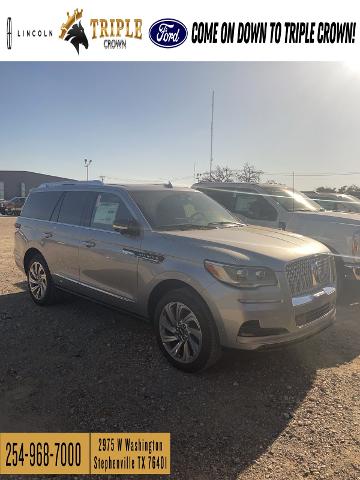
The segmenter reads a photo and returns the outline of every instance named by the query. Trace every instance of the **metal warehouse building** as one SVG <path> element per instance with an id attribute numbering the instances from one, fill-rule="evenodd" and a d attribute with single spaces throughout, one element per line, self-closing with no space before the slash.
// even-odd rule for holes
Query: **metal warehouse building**
<path id="1" fill-rule="evenodd" d="M 27 196 L 30 190 L 45 182 L 54 182 L 68 180 L 73 180 L 61 177 L 26 171 L 4 171 L 0 170 L 0 200 L 7 200 L 17 196 Z"/>

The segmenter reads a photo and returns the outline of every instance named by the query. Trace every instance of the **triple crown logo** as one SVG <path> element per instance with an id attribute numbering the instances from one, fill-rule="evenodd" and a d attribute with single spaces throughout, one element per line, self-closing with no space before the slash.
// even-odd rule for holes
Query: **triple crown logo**
<path id="1" fill-rule="evenodd" d="M 67 11 L 67 21 L 61 25 L 61 32 L 59 36 L 60 39 L 65 39 L 65 41 L 70 41 L 75 48 L 79 55 L 79 46 L 82 45 L 87 49 L 88 47 L 88 41 L 83 27 L 80 20 L 77 24 L 76 22 L 82 18 L 83 9 L 79 10 L 75 8 L 74 13 L 71 17 Z"/>

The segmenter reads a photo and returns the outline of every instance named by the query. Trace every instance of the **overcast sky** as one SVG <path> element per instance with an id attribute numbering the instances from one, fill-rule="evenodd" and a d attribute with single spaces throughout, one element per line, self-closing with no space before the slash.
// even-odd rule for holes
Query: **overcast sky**
<path id="1" fill-rule="evenodd" d="M 301 176 L 301 174 L 360 172 L 360 74 L 341 63 L 269 63 L 121 63 L 1 63 L 0 69 L 0 170 L 29 170 L 80 179 L 85 177 L 83 158 L 93 159 L 89 177 L 107 176 L 107 181 L 160 181 L 170 179 L 179 184 L 192 184 L 194 162 L 198 171 L 208 170 L 210 144 L 211 90 L 215 90 L 214 143 L 214 163 L 237 169 L 246 161 L 269 173 L 264 179 L 270 178 L 290 184 L 292 170 L 296 173 L 296 186 L 300 189 L 326 185 L 360 184 L 360 175 L 346 176 Z"/>

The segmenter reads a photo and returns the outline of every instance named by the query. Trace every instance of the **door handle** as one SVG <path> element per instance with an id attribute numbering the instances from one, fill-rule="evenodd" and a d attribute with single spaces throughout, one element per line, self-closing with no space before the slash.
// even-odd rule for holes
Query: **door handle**
<path id="1" fill-rule="evenodd" d="M 93 241 L 91 241 L 87 240 L 89 241 L 85 241 L 81 242 L 88 248 L 91 248 L 96 246 L 96 243 Z"/>
<path id="2" fill-rule="evenodd" d="M 45 238 L 51 238 L 53 235 L 53 233 L 51 232 L 43 232 L 44 239 Z"/>

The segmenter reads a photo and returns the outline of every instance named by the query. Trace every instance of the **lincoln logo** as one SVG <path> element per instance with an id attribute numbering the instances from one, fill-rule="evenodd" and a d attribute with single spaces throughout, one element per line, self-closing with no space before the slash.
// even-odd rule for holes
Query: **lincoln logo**
<path id="1" fill-rule="evenodd" d="M 316 286 L 318 285 L 319 281 L 319 266 L 317 261 L 315 259 L 311 264 L 311 270 L 313 281 L 313 285 Z"/>
<path id="2" fill-rule="evenodd" d="M 8 17 L 7 20 L 7 49 L 11 49 L 12 47 L 12 21 L 11 17 Z"/>

